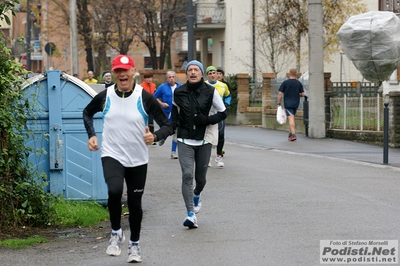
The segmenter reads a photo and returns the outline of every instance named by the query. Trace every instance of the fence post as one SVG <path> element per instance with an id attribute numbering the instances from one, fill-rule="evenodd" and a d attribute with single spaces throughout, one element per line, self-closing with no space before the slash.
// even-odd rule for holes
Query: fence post
<path id="1" fill-rule="evenodd" d="M 363 131 L 363 118 L 364 120 L 363 113 L 363 94 L 360 94 L 360 130 Z"/>
<path id="2" fill-rule="evenodd" d="M 380 109 L 381 111 L 380 106 L 380 96 L 378 92 L 377 94 L 377 100 L 376 109 L 377 107 L 376 111 L 377 115 L 376 116 L 377 126 L 377 130 L 375 131 L 380 131 Z"/>
<path id="3" fill-rule="evenodd" d="M 238 100 L 237 113 L 244 113 L 246 112 L 248 107 L 249 107 L 249 95 L 250 97 L 249 90 L 249 81 L 248 79 L 249 75 L 245 73 L 239 73 L 236 75 L 237 79 L 237 87 L 238 95 L 237 93 Z"/>
<path id="4" fill-rule="evenodd" d="M 308 136 L 309 120 L 309 102 L 307 101 L 308 97 L 306 96 L 304 96 L 303 109 L 303 119 L 305 127 L 305 136 L 309 137 Z"/>
<path id="5" fill-rule="evenodd" d="M 389 111 L 388 107 L 389 103 L 385 101 L 384 106 L 384 127 L 383 152 L 383 164 L 388 164 L 388 129 Z"/>
<path id="6" fill-rule="evenodd" d="M 343 97 L 344 102 L 344 106 L 343 104 L 344 108 L 343 114 L 344 126 L 343 125 L 345 131 L 347 128 L 347 97 L 345 93 L 344 95 L 344 99 Z"/>

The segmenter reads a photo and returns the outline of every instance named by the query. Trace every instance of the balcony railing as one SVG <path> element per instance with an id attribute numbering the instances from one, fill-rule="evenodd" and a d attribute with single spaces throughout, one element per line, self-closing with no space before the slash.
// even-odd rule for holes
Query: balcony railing
<path id="1" fill-rule="evenodd" d="M 222 0 L 217 3 L 193 3 L 193 12 L 194 22 L 195 26 L 205 26 L 209 25 L 212 26 L 221 27 L 221 24 L 225 25 L 226 21 L 225 4 Z M 173 10 L 167 10 L 169 9 L 164 10 L 164 16 L 170 11 L 180 15 L 174 17 L 174 27 L 178 29 L 185 29 L 188 23 L 187 19 L 188 11 L 187 5 L 184 5 L 177 7 Z"/>
<path id="2" fill-rule="evenodd" d="M 196 25 L 203 24 L 225 24 L 226 20 L 225 4 L 222 2 L 218 3 L 197 3 L 194 5 L 195 23 Z"/>

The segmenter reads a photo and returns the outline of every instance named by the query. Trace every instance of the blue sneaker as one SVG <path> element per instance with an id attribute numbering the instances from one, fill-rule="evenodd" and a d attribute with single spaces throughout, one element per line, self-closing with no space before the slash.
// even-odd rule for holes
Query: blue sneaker
<path id="1" fill-rule="evenodd" d="M 119 256 L 121 253 L 121 244 L 123 244 L 125 240 L 125 236 L 123 232 L 122 235 L 118 235 L 117 233 L 111 233 L 111 236 L 109 242 L 109 246 L 107 247 L 106 254 L 110 255 L 111 256 Z"/>
<path id="2" fill-rule="evenodd" d="M 190 229 L 197 228 L 198 228 L 196 215 L 195 214 L 194 212 L 189 212 L 188 216 L 186 217 L 184 223 L 182 224 Z"/>
<path id="3" fill-rule="evenodd" d="M 194 210 L 195 214 L 199 213 L 202 205 L 201 202 L 201 194 L 197 195 L 194 195 Z"/>

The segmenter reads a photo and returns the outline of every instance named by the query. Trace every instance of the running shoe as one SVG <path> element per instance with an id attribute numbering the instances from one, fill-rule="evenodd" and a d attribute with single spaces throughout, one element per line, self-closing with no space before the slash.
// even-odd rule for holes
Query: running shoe
<path id="1" fill-rule="evenodd" d="M 198 228 L 196 215 L 195 214 L 194 212 L 189 212 L 188 216 L 185 219 L 183 225 L 189 228 L 190 229 Z"/>
<path id="2" fill-rule="evenodd" d="M 111 236 L 109 241 L 109 245 L 107 248 L 106 253 L 111 256 L 119 256 L 121 253 L 121 247 L 120 247 L 125 241 L 125 236 L 123 232 L 121 236 L 116 233 L 111 233 Z"/>
<path id="3" fill-rule="evenodd" d="M 223 156 L 217 155 L 215 161 L 218 167 L 222 168 L 224 167 L 224 163 L 222 157 Z"/>
<path id="4" fill-rule="evenodd" d="M 128 250 L 128 257 L 127 262 L 130 263 L 140 263 L 142 261 L 141 256 L 140 249 L 139 245 L 135 244 L 130 244 Z"/>
<path id="5" fill-rule="evenodd" d="M 177 156 L 176 152 L 171 152 L 171 159 L 178 159 L 178 156 Z"/>

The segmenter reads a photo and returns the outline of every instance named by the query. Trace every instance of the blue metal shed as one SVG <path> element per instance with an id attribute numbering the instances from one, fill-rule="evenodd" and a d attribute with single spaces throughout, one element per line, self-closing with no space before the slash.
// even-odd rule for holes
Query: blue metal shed
<path id="1" fill-rule="evenodd" d="M 29 128 L 35 130 L 34 138 L 27 140 L 27 146 L 44 149 L 46 154 L 31 154 L 29 159 L 34 165 L 36 170 L 46 172 L 49 181 L 48 192 L 58 195 L 63 194 L 64 198 L 77 200 L 92 199 L 102 202 L 107 200 L 107 188 L 104 180 L 99 151 L 95 152 L 90 151 L 87 146 L 88 137 L 83 123 L 82 114 L 83 110 L 97 93 L 89 85 L 74 77 L 57 70 L 51 70 L 31 78 L 23 86 L 24 93 L 35 106 L 36 115 L 29 122 Z M 95 114 L 94 124 L 100 144 L 103 125 L 101 114 Z"/>

